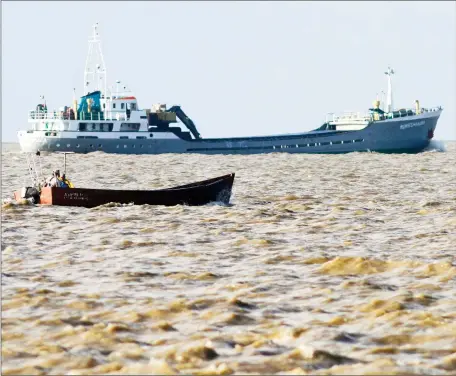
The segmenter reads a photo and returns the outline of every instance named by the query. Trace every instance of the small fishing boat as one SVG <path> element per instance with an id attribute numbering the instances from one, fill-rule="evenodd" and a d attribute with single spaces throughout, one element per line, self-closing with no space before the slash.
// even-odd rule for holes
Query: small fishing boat
<path id="1" fill-rule="evenodd" d="M 40 186 L 37 173 L 34 173 L 33 187 L 25 187 L 18 191 L 14 192 L 14 199 L 19 202 L 25 199 L 37 204 L 46 205 L 73 206 L 90 208 L 110 203 L 142 205 L 159 205 L 170 206 L 179 205 L 198 206 L 207 204 L 213 202 L 219 202 L 224 204 L 228 204 L 230 200 L 235 174 L 233 173 L 201 181 L 169 188 L 156 190 L 120 190 L 104 189 L 70 188 Z M 66 157 L 65 159 L 65 173 L 66 171 Z M 33 167 L 29 168 L 33 171 Z"/>

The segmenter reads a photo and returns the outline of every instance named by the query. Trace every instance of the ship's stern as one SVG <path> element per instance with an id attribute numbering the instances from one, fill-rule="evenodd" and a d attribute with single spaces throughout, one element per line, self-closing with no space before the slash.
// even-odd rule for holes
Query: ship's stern
<path id="1" fill-rule="evenodd" d="M 33 131 L 29 130 L 30 131 L 18 131 L 17 135 L 21 150 L 28 153 L 33 153 L 38 151 L 43 150 L 43 147 L 47 142 L 44 132 L 37 131 Z"/>

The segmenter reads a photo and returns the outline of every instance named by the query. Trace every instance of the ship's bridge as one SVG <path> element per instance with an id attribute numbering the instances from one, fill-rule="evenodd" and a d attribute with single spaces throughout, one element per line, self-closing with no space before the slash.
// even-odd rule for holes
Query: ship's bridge
<path id="1" fill-rule="evenodd" d="M 102 111 L 104 112 L 106 117 L 119 120 L 129 116 L 132 111 L 139 111 L 138 107 L 138 103 L 136 97 L 130 93 L 112 93 L 111 95 L 103 96 L 101 100 Z"/>

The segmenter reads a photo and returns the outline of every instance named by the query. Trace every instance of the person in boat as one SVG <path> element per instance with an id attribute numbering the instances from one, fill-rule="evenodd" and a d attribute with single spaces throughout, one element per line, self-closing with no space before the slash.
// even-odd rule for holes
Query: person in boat
<path id="1" fill-rule="evenodd" d="M 65 178 L 65 174 L 63 174 L 62 177 L 58 177 L 59 183 L 59 187 L 62 188 L 69 188 L 69 185 L 66 183 Z"/>
<path id="2" fill-rule="evenodd" d="M 61 178 L 61 187 L 66 188 L 74 188 L 74 186 L 71 181 L 70 181 L 67 179 L 65 174 L 63 174 Z"/>
<path id="3" fill-rule="evenodd" d="M 47 180 L 46 187 L 56 187 L 58 183 L 57 176 L 58 173 L 59 175 L 59 171 L 58 170 L 54 170 L 52 173 L 52 176 Z"/>
<path id="4" fill-rule="evenodd" d="M 59 187 L 61 186 L 61 182 L 62 180 L 60 176 L 60 172 L 57 168 L 57 170 L 54 170 L 51 177 L 48 181 L 47 187 Z"/>
<path id="5" fill-rule="evenodd" d="M 50 178 L 48 182 L 45 186 L 50 187 L 70 188 L 74 188 L 74 186 L 71 181 L 68 180 L 65 175 L 60 176 L 60 171 L 56 169 L 53 173 L 52 177 Z"/>

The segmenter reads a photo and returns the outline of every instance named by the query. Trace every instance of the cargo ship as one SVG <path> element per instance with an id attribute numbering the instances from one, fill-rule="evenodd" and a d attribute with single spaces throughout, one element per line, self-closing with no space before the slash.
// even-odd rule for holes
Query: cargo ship
<path id="1" fill-rule="evenodd" d="M 77 99 L 73 88 L 73 103 L 50 112 L 43 97 L 38 105 L 28 114 L 29 129 L 18 131 L 19 143 L 23 152 L 63 152 L 86 153 L 97 151 L 120 154 L 200 153 L 205 154 L 252 154 L 282 152 L 291 153 L 343 153 L 356 152 L 417 153 L 427 148 L 433 135 L 443 107 L 422 108 L 417 99 L 412 108 L 395 109 L 393 105 L 392 82 L 393 69 L 389 68 L 385 73 L 388 85 L 386 104 L 377 98 L 366 113 L 348 113 L 327 115 L 323 124 L 314 130 L 300 133 L 263 136 L 220 138 L 203 138 L 192 121 L 179 106 L 168 107 L 163 104 L 153 104 L 150 109 L 140 109 L 136 98 L 119 80 L 107 90 L 106 73 L 98 27 L 95 23 L 89 42 L 89 50 L 84 75 L 84 95 Z"/>

